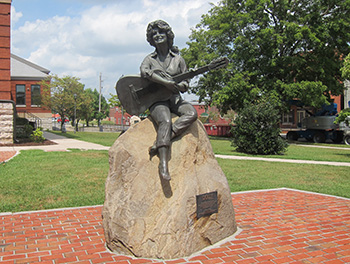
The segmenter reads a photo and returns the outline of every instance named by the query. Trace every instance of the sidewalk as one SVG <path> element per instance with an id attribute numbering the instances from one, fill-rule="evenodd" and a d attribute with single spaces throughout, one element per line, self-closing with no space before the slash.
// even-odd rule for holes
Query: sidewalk
<path id="1" fill-rule="evenodd" d="M 0 152 L 3 151 L 15 151 L 35 149 L 40 149 L 46 151 L 66 151 L 69 149 L 93 150 L 109 150 L 110 147 L 108 147 L 97 144 L 69 138 L 45 131 L 44 132 L 44 136 L 45 138 L 54 142 L 58 144 L 54 145 L 32 146 L 22 146 L 0 147 Z"/>
<path id="2" fill-rule="evenodd" d="M 52 264 L 63 263 L 123 263 L 127 264 L 148 263 L 161 263 L 165 264 L 186 263 L 198 264 L 231 263 L 242 264 L 246 263 L 273 264 L 280 264 L 284 263 L 293 264 L 312 263 L 325 264 L 350 263 L 350 199 L 283 188 L 279 189 L 231 193 L 236 216 L 235 217 L 238 226 L 239 232 L 221 242 L 203 250 L 191 256 L 172 260 L 165 260 L 138 258 L 110 252 L 106 249 L 101 216 L 102 206 L 95 206 L 26 212 L 0 214 L 0 263 L 5 264 L 30 263 L 48 263 Z"/>
<path id="3" fill-rule="evenodd" d="M 307 164 L 316 164 L 321 165 L 340 166 L 346 166 L 350 167 L 350 162 L 341 162 L 321 161 L 305 160 L 287 159 L 273 158 L 253 157 L 242 156 L 226 155 L 218 155 L 218 153 L 215 157 L 224 159 L 243 160 L 255 160 L 259 161 L 278 162 L 292 163 Z"/>
<path id="4" fill-rule="evenodd" d="M 40 149 L 46 151 L 67 151 L 70 149 L 93 150 L 108 150 L 111 148 L 97 144 L 69 138 L 52 133 L 44 131 L 44 137 L 56 143 L 56 145 L 30 146 L 0 147 L 0 163 L 5 161 L 17 154 L 21 150 Z M 339 162 L 321 161 L 303 160 L 287 159 L 273 158 L 251 157 L 242 156 L 226 155 L 214 155 L 218 158 L 226 159 L 247 160 L 256 160 L 272 162 L 301 163 L 299 164 L 317 164 L 322 165 L 341 166 L 345 166 L 350 167 L 350 162 Z"/>
<path id="5" fill-rule="evenodd" d="M 0 146 L 0 163 L 7 161 L 15 156 L 22 150 L 40 149 L 47 152 L 54 151 L 68 151 L 69 149 L 92 150 L 108 150 L 111 148 L 97 144 L 69 138 L 45 131 L 44 132 L 44 137 L 47 139 L 57 144 L 53 145 L 31 146 Z"/>

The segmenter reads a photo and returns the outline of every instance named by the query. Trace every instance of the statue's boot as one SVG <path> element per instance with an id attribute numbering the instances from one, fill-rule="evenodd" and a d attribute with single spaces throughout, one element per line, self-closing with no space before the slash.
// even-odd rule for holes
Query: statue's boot
<path id="1" fill-rule="evenodd" d="M 165 146 L 158 148 L 159 160 L 159 173 L 161 177 L 165 180 L 170 181 L 171 179 L 168 168 L 168 154 L 169 148 Z"/>
<path id="2" fill-rule="evenodd" d="M 170 181 L 171 179 L 168 169 L 168 167 L 167 162 L 160 162 L 159 165 L 159 173 L 161 177 L 165 180 Z"/>

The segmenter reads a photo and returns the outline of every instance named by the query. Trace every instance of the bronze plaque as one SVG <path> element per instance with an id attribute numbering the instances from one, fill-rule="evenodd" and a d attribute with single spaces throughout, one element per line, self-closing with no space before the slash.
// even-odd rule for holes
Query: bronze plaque
<path id="1" fill-rule="evenodd" d="M 204 216 L 208 216 L 214 213 L 217 213 L 218 211 L 218 206 L 217 191 L 212 192 L 198 195 L 196 196 L 197 210 L 197 219 Z"/>

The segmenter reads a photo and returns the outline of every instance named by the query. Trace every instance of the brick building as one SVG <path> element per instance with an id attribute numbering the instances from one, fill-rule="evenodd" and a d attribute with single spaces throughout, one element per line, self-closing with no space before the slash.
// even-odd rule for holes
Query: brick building
<path id="1" fill-rule="evenodd" d="M 315 113 L 315 109 L 311 107 L 301 107 L 297 105 L 292 105 L 289 112 L 288 113 L 284 113 L 282 114 L 281 125 L 280 124 L 281 128 L 284 132 L 286 132 L 290 130 L 294 130 L 300 127 L 302 120 L 306 117 L 310 116 L 309 113 Z M 345 81 L 345 86 L 344 95 L 336 96 L 332 96 L 330 97 L 334 100 L 333 101 L 337 106 L 337 111 L 338 113 L 342 110 L 346 108 L 350 108 L 350 85 L 349 81 Z"/>
<path id="2" fill-rule="evenodd" d="M 14 140 L 14 132 L 15 122 L 14 117 L 15 111 L 20 116 L 36 122 L 39 125 L 45 128 L 49 128 L 51 124 L 51 111 L 42 107 L 39 100 L 42 90 L 38 82 L 42 80 L 48 76 L 49 70 L 46 69 L 12 54 L 11 53 L 11 0 L 0 0 L 0 143 L 8 143 Z"/>
<path id="3" fill-rule="evenodd" d="M 11 0 L 0 0 L 0 143 L 12 143 L 14 138 L 14 132 L 15 120 L 14 118 L 15 106 L 13 101 L 11 101 L 11 92 L 10 57 L 10 20 Z"/>
<path id="4" fill-rule="evenodd" d="M 10 32 L 11 34 L 10 27 L 10 20 L 11 0 L 0 0 L 0 99 L 7 100 L 11 100 L 11 84 L 10 63 Z"/>
<path id="5" fill-rule="evenodd" d="M 123 111 L 121 107 L 111 107 L 109 113 L 109 120 L 113 122 L 117 125 L 120 125 L 129 126 L 130 124 L 131 115 L 130 115 L 124 111 Z"/>
<path id="6" fill-rule="evenodd" d="M 36 122 L 38 126 L 45 128 L 51 128 L 52 124 L 52 115 L 50 110 L 41 106 L 40 101 L 40 97 L 42 93 L 42 87 L 38 83 L 49 76 L 50 71 L 15 55 L 11 54 L 10 56 L 11 60 L 11 100 L 15 101 L 17 113 L 19 117 L 24 117 L 31 121 Z"/>

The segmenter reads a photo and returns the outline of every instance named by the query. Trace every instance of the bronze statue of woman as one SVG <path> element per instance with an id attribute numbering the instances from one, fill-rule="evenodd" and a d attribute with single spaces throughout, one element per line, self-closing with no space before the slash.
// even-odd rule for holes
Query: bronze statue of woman
<path id="1" fill-rule="evenodd" d="M 150 108 L 150 114 L 157 126 L 157 136 L 155 144 L 149 149 L 150 155 L 158 154 L 159 158 L 159 173 L 162 178 L 166 180 L 171 180 L 168 167 L 169 155 L 171 140 L 185 131 L 197 118 L 197 113 L 194 107 L 188 102 L 184 101 L 181 97 L 180 92 L 187 92 L 189 85 L 189 81 L 185 80 L 177 83 L 171 77 L 183 73 L 187 71 L 187 67 L 183 58 L 178 53 L 177 47 L 173 46 L 174 34 L 169 24 L 161 20 L 157 20 L 148 24 L 147 31 L 147 40 L 151 46 L 155 46 L 155 51 L 147 56 L 143 61 L 140 67 L 141 76 L 155 83 L 160 84 L 172 92 L 170 100 L 156 102 Z M 179 117 L 173 124 L 171 118 L 171 113 L 178 115 Z"/>

